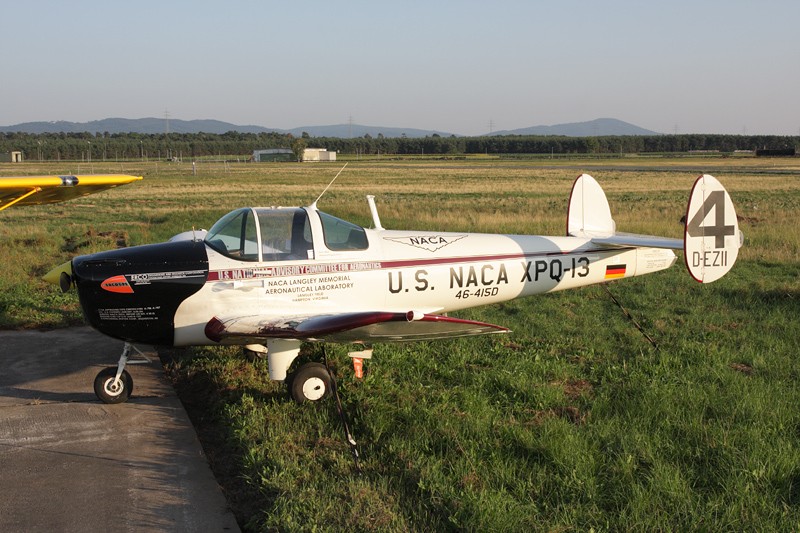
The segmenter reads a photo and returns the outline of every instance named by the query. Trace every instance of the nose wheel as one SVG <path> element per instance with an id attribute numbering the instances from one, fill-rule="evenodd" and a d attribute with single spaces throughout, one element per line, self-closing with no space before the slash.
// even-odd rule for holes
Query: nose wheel
<path id="1" fill-rule="evenodd" d="M 101 401 L 107 404 L 112 404 L 123 403 L 128 400 L 132 392 L 133 386 L 133 380 L 127 370 L 123 370 L 120 376 L 117 378 L 117 368 L 112 367 L 108 367 L 99 372 L 94 381 L 94 392 Z"/>
<path id="2" fill-rule="evenodd" d="M 98 373 L 94 381 L 94 391 L 96 395 L 103 403 L 110 404 L 124 403 L 130 398 L 133 388 L 133 380 L 131 376 L 125 368 L 126 364 L 136 364 L 149 363 L 150 361 L 139 349 L 129 343 L 125 343 L 122 354 L 116 367 L 107 367 Z M 128 361 L 132 350 L 138 353 L 142 359 Z"/>

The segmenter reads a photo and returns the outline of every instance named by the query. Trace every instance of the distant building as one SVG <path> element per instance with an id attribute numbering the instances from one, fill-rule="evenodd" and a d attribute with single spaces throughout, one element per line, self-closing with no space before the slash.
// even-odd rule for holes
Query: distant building
<path id="1" fill-rule="evenodd" d="M 336 161 L 336 151 L 328 151 L 324 148 L 305 148 L 303 155 L 303 162 L 324 161 Z"/>
<path id="2" fill-rule="evenodd" d="M 254 150 L 252 157 L 252 161 L 257 162 L 283 162 L 287 161 L 289 162 L 297 160 L 291 149 L 285 148 L 279 148 L 277 149 Z"/>
<path id="3" fill-rule="evenodd" d="M 781 149 L 756 149 L 756 157 L 792 157 L 796 155 L 796 148 L 783 148 Z"/>
<path id="4" fill-rule="evenodd" d="M 23 161 L 23 156 L 21 151 L 12 151 L 10 152 L 0 153 L 0 162 L 7 162 L 18 163 Z"/>

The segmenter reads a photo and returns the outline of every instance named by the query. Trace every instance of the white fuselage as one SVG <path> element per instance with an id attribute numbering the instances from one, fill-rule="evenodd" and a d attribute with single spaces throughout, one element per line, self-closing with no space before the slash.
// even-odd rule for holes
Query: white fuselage
<path id="1" fill-rule="evenodd" d="M 365 230 L 367 247 L 359 250 L 331 250 L 326 246 L 318 210 L 304 207 L 307 212 L 313 243 L 307 258 L 278 261 L 242 261 L 222 254 L 207 246 L 209 276 L 202 289 L 181 303 L 175 315 L 175 346 L 213 344 L 204 333 L 204 327 L 215 316 L 231 314 L 284 317 L 366 311 L 442 313 L 544 293 L 661 271 L 674 264 L 677 256 L 669 249 L 597 247 L 586 238 L 502 235 L 443 232 L 379 230 Z"/>

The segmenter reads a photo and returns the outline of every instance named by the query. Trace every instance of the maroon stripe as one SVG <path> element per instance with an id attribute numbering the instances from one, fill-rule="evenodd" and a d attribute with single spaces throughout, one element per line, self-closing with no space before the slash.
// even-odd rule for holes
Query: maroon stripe
<path id="1" fill-rule="evenodd" d="M 404 268 L 459 263 L 468 263 L 525 259 L 540 257 L 560 257 L 572 255 L 588 254 L 610 252 L 621 252 L 632 248 L 630 247 L 615 247 L 609 248 L 582 250 L 520 253 L 456 257 L 398 260 L 366 260 L 360 261 L 356 260 L 334 264 L 380 263 L 380 269 Z M 280 277 L 330 275 L 362 272 L 375 269 L 329 272 L 313 272 L 298 274 L 272 275 L 255 275 L 251 277 L 245 277 L 237 278 L 240 280 L 257 279 L 269 277 Z M 237 279 L 220 279 L 219 272 L 240 270 L 245 271 L 261 270 L 269 267 L 260 266 L 222 269 L 210 272 L 207 281 L 237 281 Z M 290 268 L 298 265 L 293 263 L 279 263 L 271 265 L 277 268 Z M 299 265 L 326 264 L 321 262 L 317 263 L 310 262 Z"/>
<path id="2" fill-rule="evenodd" d="M 536 252 L 532 253 L 504 254 L 494 255 L 444 258 L 403 260 L 381 261 L 382 268 L 398 268 L 418 266 L 436 265 L 452 263 L 465 263 L 495 261 L 538 257 L 561 256 L 571 254 L 575 252 Z"/>

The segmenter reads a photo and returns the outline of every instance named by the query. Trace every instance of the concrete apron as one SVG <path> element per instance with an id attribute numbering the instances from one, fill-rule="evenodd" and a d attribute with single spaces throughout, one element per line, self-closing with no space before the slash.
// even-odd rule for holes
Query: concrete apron
<path id="1" fill-rule="evenodd" d="M 124 343 L 106 337 L 88 328 L 72 328 L 46 332 L 30 331 L 16 332 L 0 331 L 0 531 L 236 531 L 240 530 L 210 469 L 190 421 L 171 385 L 165 379 L 159 358 L 152 348 L 139 346 L 153 362 L 147 365 L 128 365 L 134 381 L 133 395 L 126 404 L 103 405 L 93 393 L 94 376 L 105 366 L 115 366 Z"/>

